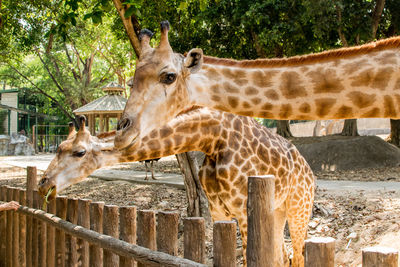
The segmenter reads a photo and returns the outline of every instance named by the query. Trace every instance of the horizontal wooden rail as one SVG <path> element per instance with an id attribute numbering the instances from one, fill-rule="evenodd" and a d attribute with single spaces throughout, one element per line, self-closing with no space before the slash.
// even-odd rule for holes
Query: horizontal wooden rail
<path id="1" fill-rule="evenodd" d="M 206 265 L 198 263 L 185 259 L 169 255 L 161 252 L 155 251 L 125 242 L 121 240 L 105 235 L 96 232 L 68 222 L 52 214 L 44 212 L 45 211 L 30 208 L 28 207 L 22 206 L 16 211 L 34 218 L 45 222 L 63 231 L 72 236 L 83 239 L 93 244 L 95 244 L 105 249 L 107 249 L 121 256 L 130 257 L 149 266 L 191 266 L 206 267 Z"/>

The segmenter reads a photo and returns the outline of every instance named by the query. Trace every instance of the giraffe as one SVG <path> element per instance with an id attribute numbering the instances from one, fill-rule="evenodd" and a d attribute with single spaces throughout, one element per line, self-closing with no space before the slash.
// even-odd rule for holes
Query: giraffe
<path id="1" fill-rule="evenodd" d="M 243 241 L 244 255 L 246 250 L 247 238 L 247 176 L 271 174 L 275 176 L 275 248 L 275 266 L 288 266 L 288 260 L 283 241 L 283 232 L 286 220 L 288 221 L 294 252 L 291 266 L 303 266 L 304 259 L 302 253 L 314 197 L 314 176 L 309 166 L 294 146 L 288 141 L 264 127 L 251 118 L 205 108 L 196 108 L 180 115 L 161 128 L 153 131 L 130 147 L 123 150 L 109 147 L 110 139 L 106 140 L 93 137 L 85 128 L 83 119 L 79 132 L 61 144 L 56 156 L 48 167 L 39 183 L 39 192 L 43 197 L 51 187 L 55 189 L 49 198 L 54 198 L 57 191 L 61 191 L 70 185 L 81 181 L 96 169 L 119 162 L 129 162 L 161 157 L 191 151 L 201 151 L 207 154 L 199 173 L 199 178 L 208 199 L 210 212 L 214 221 L 237 219 Z"/>
<path id="2" fill-rule="evenodd" d="M 263 59 L 238 61 L 205 56 L 201 49 L 195 48 L 189 51 L 186 56 L 173 52 L 168 40 L 169 22 L 161 22 L 161 39 L 158 47 L 153 48 L 148 44 L 152 34 L 147 29 L 140 33 L 141 55 L 137 63 L 132 90 L 119 124 L 115 142 L 115 147 L 122 148 L 134 142 L 136 137 L 142 137 L 165 123 L 187 108 L 193 105 L 204 106 L 241 115 L 282 120 L 311 120 L 334 119 L 369 118 L 378 117 L 400 119 L 400 37 L 391 38 L 355 47 L 343 48 L 319 53 L 280 59 Z"/>

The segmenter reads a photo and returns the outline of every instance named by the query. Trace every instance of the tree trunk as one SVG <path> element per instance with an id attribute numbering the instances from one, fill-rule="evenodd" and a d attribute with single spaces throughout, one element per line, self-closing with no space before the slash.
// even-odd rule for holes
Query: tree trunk
<path id="1" fill-rule="evenodd" d="M 184 182 L 188 201 L 188 209 L 187 211 L 188 217 L 204 217 L 207 222 L 211 220 L 208 207 L 208 202 L 204 192 L 201 186 L 198 175 L 200 162 L 196 157 L 196 152 L 188 152 L 184 153 L 178 154 L 176 156 L 184 178 Z"/>
<path id="2" fill-rule="evenodd" d="M 391 131 L 389 137 L 385 140 L 392 144 L 398 147 L 400 147 L 400 120 L 396 120 L 390 119 L 390 121 Z"/>
<path id="3" fill-rule="evenodd" d="M 125 18 L 125 13 L 126 11 L 129 7 L 129 5 L 123 5 L 121 0 L 113 0 L 115 6 L 119 14 L 124 25 L 124 27 L 127 33 L 127 35 L 134 50 L 136 54 L 137 58 L 140 58 L 140 43 L 138 38 L 139 30 L 140 32 L 140 27 L 137 20 L 135 16 L 133 15 L 127 18 Z"/>
<path id="4" fill-rule="evenodd" d="M 358 132 L 357 123 L 357 119 L 346 119 L 344 123 L 343 129 L 341 133 L 342 136 L 359 136 Z"/>
<path id="5" fill-rule="evenodd" d="M 285 138 L 293 137 L 292 132 L 291 134 L 289 120 L 277 120 L 277 134 L 278 134 Z"/>
<path id="6" fill-rule="evenodd" d="M 385 4 L 385 0 L 377 0 L 376 3 L 372 16 L 372 40 L 376 38 L 376 34 L 377 30 L 382 14 Z"/>

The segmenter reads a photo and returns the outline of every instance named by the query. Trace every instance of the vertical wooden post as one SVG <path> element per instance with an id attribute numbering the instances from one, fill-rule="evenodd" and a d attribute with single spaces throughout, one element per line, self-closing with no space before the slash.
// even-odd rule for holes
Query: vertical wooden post
<path id="1" fill-rule="evenodd" d="M 119 234 L 119 238 L 124 241 L 128 242 L 132 244 L 136 244 L 136 207 L 132 206 L 126 206 L 124 207 L 120 207 L 119 210 L 119 219 L 120 217 L 119 226 L 120 224 L 119 229 L 120 229 Z M 120 262 L 119 260 L 120 267 L 133 267 L 134 265 L 134 261 L 132 258 L 120 257 Z"/>
<path id="2" fill-rule="evenodd" d="M 90 205 L 90 229 L 97 232 L 101 234 L 103 233 L 103 216 L 104 202 L 92 202 Z M 90 244 L 89 245 L 89 263 L 91 267 L 102 267 L 103 265 L 103 249 L 97 246 Z"/>
<path id="3" fill-rule="evenodd" d="M 104 207 L 103 220 L 103 234 L 118 238 L 119 234 L 119 210 L 118 206 L 114 205 L 105 205 Z M 107 250 L 103 250 L 103 265 L 107 267 L 108 266 L 118 267 L 119 265 L 119 256 Z"/>
<path id="4" fill-rule="evenodd" d="M 13 261 L 12 263 L 13 257 L 12 251 L 13 249 L 12 243 L 13 237 L 13 211 L 6 211 L 7 220 L 6 231 L 6 266 L 8 267 L 12 267 Z M 7 187 L 7 202 L 12 200 L 12 189 L 9 187 Z"/>
<path id="5" fill-rule="evenodd" d="M 156 227 L 155 212 L 150 210 L 139 210 L 137 214 L 137 244 L 140 246 L 148 248 L 152 250 L 156 250 Z M 147 265 L 138 262 L 137 267 L 143 267 Z"/>
<path id="6" fill-rule="evenodd" d="M 24 267 L 27 265 L 26 262 L 26 226 L 26 216 L 22 215 L 20 215 L 19 221 L 20 225 L 19 230 L 19 259 L 20 267 Z M 19 190 L 19 201 L 20 205 L 26 206 L 26 191 L 24 190 Z"/>
<path id="7" fill-rule="evenodd" d="M 77 238 L 67 234 L 65 236 L 66 254 L 65 259 L 66 265 L 64 266 L 76 266 L 77 264 Z M 70 198 L 66 201 L 68 201 L 67 210 L 67 221 L 68 221 L 74 224 L 77 224 L 78 214 L 78 200 L 75 198 L 70 199 Z"/>
<path id="8" fill-rule="evenodd" d="M 39 220 L 38 222 L 39 230 L 39 234 L 38 243 L 39 241 L 38 248 L 38 262 L 39 266 L 47 266 L 47 224 L 44 222 Z M 47 208 L 44 209 L 43 204 L 43 199 L 39 196 L 38 192 L 36 192 L 38 204 L 38 209 L 45 210 L 43 211 L 47 212 Z"/>
<path id="9" fill-rule="evenodd" d="M 56 266 L 55 261 L 55 228 L 49 225 L 47 225 L 47 242 L 46 240 L 47 246 L 47 256 L 46 254 L 47 265 L 45 266 Z M 56 214 L 56 200 L 52 201 L 48 204 L 48 213 L 55 214 Z"/>
<path id="10" fill-rule="evenodd" d="M 267 175 L 265 176 L 254 176 L 248 178 L 248 200 L 247 204 L 248 226 L 247 262 L 249 267 L 266 266 L 274 267 L 274 216 L 275 178 L 271 175 Z"/>
<path id="11" fill-rule="evenodd" d="M 104 118 L 103 114 L 100 114 L 99 117 L 99 132 L 102 133 L 104 132 Z"/>
<path id="12" fill-rule="evenodd" d="M 6 217 L 6 213 L 4 212 L 0 212 L 0 237 L 1 235 L 0 242 L 0 266 L 5 266 L 6 264 L 6 232 L 6 226 L 7 222 Z M 7 191 L 5 186 L 1 186 L 0 189 L 0 200 L 2 201 L 6 201 L 7 199 Z"/>
<path id="13" fill-rule="evenodd" d="M 27 206 L 33 208 L 33 192 L 36 188 L 37 184 L 37 170 L 35 166 L 28 166 L 27 169 L 26 195 L 26 202 Z M 32 248 L 33 242 L 33 224 L 35 220 L 30 216 L 26 216 L 26 236 L 27 234 L 26 243 L 26 263 L 27 267 L 31 267 L 33 264 Z M 35 144 L 35 148 L 36 150 L 36 146 Z"/>
<path id="14" fill-rule="evenodd" d="M 310 267 L 334 267 L 335 245 L 335 239 L 328 237 L 314 237 L 305 241 L 305 266 Z"/>
<path id="15" fill-rule="evenodd" d="M 64 267 L 65 265 L 65 233 L 62 231 L 56 228 L 55 233 L 55 241 L 56 239 L 55 248 L 55 260 L 56 266 L 60 267 Z M 66 220 L 67 210 L 67 199 L 68 198 L 60 196 L 56 197 L 56 216 L 64 220 Z"/>
<path id="16" fill-rule="evenodd" d="M 369 247 L 362 250 L 362 266 L 365 267 L 398 267 L 398 250 L 392 248 L 384 247 Z"/>
<path id="17" fill-rule="evenodd" d="M 12 253 L 13 257 L 12 261 L 13 263 L 13 267 L 19 267 L 19 217 L 20 217 L 18 213 L 14 211 L 13 212 L 13 240 Z M 12 196 L 12 200 L 15 201 L 19 202 L 19 192 L 17 188 L 12 188 L 11 191 Z"/>
<path id="18" fill-rule="evenodd" d="M 213 262 L 214 266 L 236 266 L 236 223 L 232 221 L 218 221 L 214 223 L 213 232 Z"/>
<path id="19" fill-rule="evenodd" d="M 159 211 L 157 215 L 157 247 L 158 251 L 166 253 L 177 257 L 178 251 L 178 230 L 180 214 L 177 212 L 163 212 Z"/>
<path id="20" fill-rule="evenodd" d="M 33 219 L 32 222 L 32 245 L 31 243 L 32 249 L 32 266 L 36 267 L 39 266 L 39 232 L 40 234 L 39 229 L 40 221 L 36 219 Z M 37 190 L 33 190 L 33 208 L 38 209 L 40 204 L 39 203 L 39 196 Z"/>
<path id="21" fill-rule="evenodd" d="M 183 219 L 184 225 L 184 258 L 192 260 L 201 263 L 205 263 L 206 259 L 205 234 L 205 222 L 204 218 L 200 217 L 191 217 Z"/>
<path id="22" fill-rule="evenodd" d="M 78 202 L 78 222 L 77 224 L 88 229 L 90 229 L 90 209 L 89 211 L 90 203 L 92 201 L 85 199 L 79 199 Z M 81 239 L 77 239 L 78 245 L 78 257 L 79 255 L 78 262 L 79 266 L 84 267 L 89 267 L 89 244 L 88 242 Z"/>

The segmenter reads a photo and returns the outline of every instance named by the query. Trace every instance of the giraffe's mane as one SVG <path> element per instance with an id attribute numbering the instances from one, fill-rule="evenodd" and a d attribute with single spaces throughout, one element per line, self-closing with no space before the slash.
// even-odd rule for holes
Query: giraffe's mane
<path id="1" fill-rule="evenodd" d="M 204 56 L 204 64 L 219 65 L 236 67 L 247 68 L 259 68 L 295 66 L 316 63 L 325 61 L 345 58 L 350 57 L 358 56 L 387 49 L 400 48 L 400 36 L 390 38 L 366 44 L 359 46 L 342 48 L 326 51 L 319 53 L 297 56 L 286 58 L 261 59 L 251 60 L 237 60 L 224 58 L 220 58 L 208 56 Z"/>

